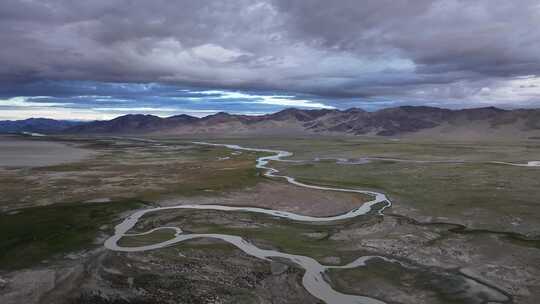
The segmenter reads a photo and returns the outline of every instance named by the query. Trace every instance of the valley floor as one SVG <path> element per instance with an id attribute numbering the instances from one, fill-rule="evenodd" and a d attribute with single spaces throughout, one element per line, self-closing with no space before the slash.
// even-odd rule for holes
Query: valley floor
<path id="1" fill-rule="evenodd" d="M 140 232 L 164 226 L 177 227 L 188 233 L 223 234 L 239 236 L 259 247 L 310 257 L 325 265 L 343 265 L 363 256 L 381 256 L 367 261 L 365 266 L 345 270 L 335 269 L 326 272 L 325 279 L 338 292 L 367 296 L 388 303 L 535 303 L 540 299 L 540 178 L 540 167 L 517 167 L 493 162 L 525 163 L 540 160 L 540 141 L 475 143 L 396 140 L 346 137 L 334 138 L 204 139 L 213 142 L 291 151 L 295 154 L 284 161 L 273 161 L 268 165 L 309 184 L 379 191 L 388 195 L 393 204 L 382 216 L 375 212 L 347 220 L 325 223 L 298 222 L 260 214 L 203 210 L 172 210 L 154 213 L 142 218 L 134 229 Z M 86 158 L 53 164 L 28 164 L 0 167 L 0 211 L 0 303 L 321 303 L 302 286 L 303 269 L 285 260 L 264 261 L 253 257 L 225 242 L 209 238 L 196 239 L 155 250 L 127 253 L 105 250 L 102 244 L 113 232 L 113 227 L 134 210 L 182 204 L 212 204 L 260 207 L 314 216 L 328 216 L 344 213 L 371 199 L 366 195 L 301 188 L 277 179 L 266 178 L 255 167 L 255 159 L 268 153 L 195 145 L 187 138 L 61 138 L 16 139 L 34 145 L 66 145 L 83 151 Z M 121 238 L 122 246 L 142 246 L 172 239 L 172 231 L 160 230 L 150 234 Z"/>

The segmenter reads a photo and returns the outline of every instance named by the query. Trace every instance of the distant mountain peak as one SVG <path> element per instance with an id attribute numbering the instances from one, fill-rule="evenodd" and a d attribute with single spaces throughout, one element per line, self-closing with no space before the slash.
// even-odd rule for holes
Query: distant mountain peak
<path id="1" fill-rule="evenodd" d="M 344 112 L 353 113 L 364 112 L 368 112 L 360 108 L 354 107 L 351 108 L 349 108 L 343 111 Z"/>
<path id="2" fill-rule="evenodd" d="M 185 114 L 178 114 L 180 115 L 176 115 L 168 117 L 167 119 L 179 118 L 186 119 L 197 119 L 196 117 Z"/>

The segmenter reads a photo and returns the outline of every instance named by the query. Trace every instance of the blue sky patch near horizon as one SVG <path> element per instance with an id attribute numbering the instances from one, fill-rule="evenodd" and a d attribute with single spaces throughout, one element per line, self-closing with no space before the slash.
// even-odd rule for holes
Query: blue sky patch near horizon
<path id="1" fill-rule="evenodd" d="M 107 83 L 71 81 L 72 82 L 48 82 L 27 84 L 24 88 L 25 96 L 15 96 L 8 90 L 0 91 L 0 120 L 14 120 L 32 117 L 40 117 L 58 119 L 85 120 L 99 120 L 110 119 L 127 114 L 150 114 L 162 117 L 183 114 L 200 117 L 222 112 L 251 115 L 260 115 L 274 112 L 291 107 L 306 109 L 332 109 L 336 107 L 322 101 L 303 96 L 265 92 L 253 92 L 245 91 L 188 89 L 170 85 L 156 84 Z"/>
<path id="2" fill-rule="evenodd" d="M 0 88 L 0 120 L 17 120 L 35 117 L 69 120 L 106 120 L 128 114 L 148 114 L 164 117 L 182 114 L 201 117 L 221 112 L 227 112 L 233 114 L 260 115 L 276 112 L 286 108 L 315 109 L 343 109 L 357 107 L 370 111 L 405 105 L 441 106 L 441 102 L 424 96 L 422 91 L 408 98 L 399 99 L 388 96 L 357 98 L 348 97 L 332 98 L 306 94 L 270 91 L 211 89 L 191 88 L 168 84 L 150 83 L 118 83 L 87 81 L 39 81 Z M 492 99 L 487 103 L 480 97 L 495 93 L 503 97 L 512 97 L 516 88 L 522 91 L 531 90 L 532 97 L 536 93 L 540 78 L 532 76 L 517 78 L 510 86 L 494 89 L 484 88 L 477 93 L 475 99 L 447 99 L 442 105 L 448 108 L 466 108 L 493 105 L 504 108 L 527 107 L 534 107 L 536 103 L 505 103 L 503 98 L 499 103 Z"/>

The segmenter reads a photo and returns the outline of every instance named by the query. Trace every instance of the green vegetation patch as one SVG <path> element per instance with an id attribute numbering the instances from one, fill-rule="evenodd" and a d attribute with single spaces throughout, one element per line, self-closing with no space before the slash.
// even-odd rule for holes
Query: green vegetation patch
<path id="1" fill-rule="evenodd" d="M 471 142 L 464 141 L 460 142 L 432 140 L 417 140 L 404 138 L 397 140 L 385 137 L 369 137 L 365 136 L 335 137 L 312 136 L 295 138 L 279 137 L 274 137 L 215 139 L 208 139 L 208 141 L 224 143 L 237 144 L 248 147 L 253 147 L 286 150 L 294 153 L 293 159 L 336 158 L 382 157 L 421 160 L 441 160 L 456 159 L 470 161 L 503 161 L 520 162 L 536 159 L 540 152 L 540 143 L 533 141 L 495 141 Z"/>
<path id="2" fill-rule="evenodd" d="M 427 267 L 422 268 L 416 267 L 407 268 L 395 262 L 388 262 L 381 259 L 367 261 L 366 266 L 349 269 L 332 269 L 326 273 L 338 289 L 347 293 L 355 293 L 366 294 L 380 298 L 386 301 L 396 300 L 396 294 L 405 297 L 412 294 L 425 299 L 430 303 L 445 304 L 472 303 L 484 303 L 498 300 L 501 296 L 497 290 L 492 290 L 488 287 L 481 286 L 456 272 L 448 271 Z M 388 298 L 390 293 L 395 298 Z M 379 292 L 383 289 L 387 292 Z"/>
<path id="3" fill-rule="evenodd" d="M 268 215 L 246 212 L 226 212 L 207 210 L 184 210 L 172 211 L 168 210 L 166 214 L 159 212 L 144 216 L 135 228 L 135 232 L 143 232 L 161 226 L 177 226 L 188 233 L 207 234 L 222 234 L 239 236 L 254 243 L 260 248 L 276 249 L 283 252 L 308 256 L 322 261 L 325 257 L 339 257 L 342 264 L 353 260 L 362 253 L 357 250 L 340 250 L 344 245 L 343 241 L 332 240 L 331 236 L 344 228 L 361 227 L 372 225 L 378 221 L 380 217 L 368 215 L 349 220 L 329 223 L 307 223 L 291 221 L 286 219 L 276 218 Z M 160 230 L 146 235 L 123 237 L 120 244 L 127 246 L 139 246 L 158 243 L 172 238 L 172 230 Z M 184 243 L 178 243 L 178 248 L 182 247 Z"/>
<path id="4" fill-rule="evenodd" d="M 292 176 L 303 182 L 360 189 L 374 189 L 388 194 L 395 204 L 405 203 L 419 210 L 423 214 L 441 217 L 447 217 L 469 225 L 474 224 L 473 228 L 500 230 L 502 226 L 508 231 L 529 232 L 537 229 L 537 224 L 540 220 L 540 205 L 538 199 L 540 195 L 539 168 L 527 168 L 492 164 L 474 163 L 455 164 L 439 163 L 411 163 L 379 161 L 361 165 L 342 165 L 325 162 L 312 164 L 292 165 L 288 163 L 272 163 L 285 174 Z M 518 222 L 520 226 L 512 226 L 510 222 Z"/>
<path id="5" fill-rule="evenodd" d="M 266 154 L 247 151 L 240 152 L 221 147 L 195 145 L 188 142 L 158 143 L 150 143 L 130 141 L 112 141 L 104 139 L 88 140 L 86 147 L 93 145 L 97 156 L 79 162 L 43 167 L 37 167 L 13 170 L 0 170 L 0 183 L 6 186 L 0 198 L 0 210 L 15 209 L 28 206 L 91 200 L 96 198 L 96 192 L 103 198 L 121 200 L 135 198 L 149 201 L 178 196 L 213 195 L 254 185 L 261 180 L 255 166 L 255 158 Z"/>
<path id="6" fill-rule="evenodd" d="M 135 247 L 151 245 L 163 242 L 175 238 L 175 230 L 171 229 L 160 229 L 147 234 L 138 235 L 134 236 L 123 236 L 119 242 L 119 246 L 131 247 Z"/>
<path id="7" fill-rule="evenodd" d="M 62 204 L 22 209 L 0 214 L 0 269 L 11 270 L 28 267 L 59 254 L 70 252 L 89 247 L 95 240 L 101 226 L 110 225 L 121 212 L 143 206 L 140 201 L 124 201 L 122 202 L 75 204 Z"/>

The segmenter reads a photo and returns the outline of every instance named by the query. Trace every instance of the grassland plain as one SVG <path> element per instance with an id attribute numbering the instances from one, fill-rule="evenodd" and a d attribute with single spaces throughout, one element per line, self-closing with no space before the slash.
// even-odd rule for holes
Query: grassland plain
<path id="1" fill-rule="evenodd" d="M 447 142 L 423 141 L 403 139 L 397 140 L 381 138 L 319 138 L 283 138 L 268 140 L 247 138 L 213 139 L 217 142 L 234 143 L 249 146 L 288 150 L 295 154 L 291 159 L 302 162 L 275 162 L 271 165 L 288 175 L 309 183 L 378 190 L 388 194 L 394 203 L 393 212 L 403 212 L 423 221 L 448 221 L 464 224 L 472 228 L 478 228 L 519 232 L 533 236 L 540 235 L 540 167 L 519 167 L 490 163 L 494 161 L 521 163 L 540 159 L 540 142 L 533 140 L 525 141 Z M 339 164 L 335 159 L 361 159 L 366 157 L 376 157 L 396 159 L 395 161 L 370 160 L 362 164 L 353 165 Z M 458 162 L 409 162 L 400 160 L 423 161 L 441 161 L 454 160 Z"/>
<path id="2" fill-rule="evenodd" d="M 537 168 L 524 168 L 484 163 L 491 160 L 520 162 L 538 159 L 539 146 L 536 142 L 513 143 L 449 143 L 398 141 L 369 138 L 288 138 L 264 139 L 236 138 L 211 140 L 253 147 L 282 149 L 294 152 L 292 159 L 301 162 L 273 162 L 283 173 L 311 183 L 379 190 L 389 194 L 394 204 L 385 217 L 373 214 L 341 222 L 326 224 L 299 223 L 267 216 L 242 212 L 192 211 L 188 210 L 150 213 L 134 228 L 140 232 L 160 226 L 177 226 L 189 233 L 221 233 L 241 236 L 260 247 L 309 256 L 329 265 L 343 264 L 360 256 L 373 254 L 393 257 L 417 267 L 413 273 L 395 265 L 376 262 L 355 270 L 328 272 L 328 278 L 337 290 L 404 303 L 482 303 L 483 286 L 464 298 L 459 298 L 462 290 L 469 288 L 458 268 L 497 286 L 520 303 L 533 303 L 539 292 L 538 247 L 526 239 L 514 238 L 485 231 L 457 232 L 455 225 L 434 222 L 458 222 L 471 227 L 526 233 L 534 237 L 538 213 L 534 198 L 538 197 Z M 254 160 L 260 154 L 249 152 L 236 153 L 228 149 L 193 145 L 190 139 L 161 139 L 154 141 L 113 138 L 62 138 L 96 152 L 94 157 L 81 162 L 44 167 L 3 169 L 0 174 L 10 189 L 11 199 L 2 201 L 4 211 L 0 219 L 12 217 L 4 223 L 8 242 L 0 243 L 4 247 L 18 246 L 27 262 L 0 270 L 0 276 L 15 281 L 20 272 L 8 272 L 14 269 L 29 267 L 44 259 L 59 263 L 53 258 L 69 252 L 92 248 L 98 234 L 108 233 L 123 211 L 137 207 L 139 201 L 201 203 L 227 197 L 233 199 L 240 193 L 254 191 L 264 180 L 254 168 Z M 278 303 L 318 303 L 300 285 L 301 271 L 294 265 L 279 261 L 267 262 L 256 260 L 234 247 L 215 240 L 200 239 L 153 251 L 129 254 L 105 252 L 84 260 L 85 270 L 78 274 L 77 297 L 72 304 L 109 303 L 122 299 L 137 303 L 166 302 L 181 298 L 187 303 L 208 303 L 212 302 L 251 303 L 279 299 Z M 371 161 L 361 165 L 344 165 L 336 163 L 335 158 L 358 159 L 367 156 L 419 160 L 462 159 L 464 164 Z M 123 246 L 139 246 L 171 239 L 173 230 L 161 230 L 150 234 L 122 239 Z M 17 257 L 12 250 L 0 259 L 5 266 Z M 328 204 L 348 198 L 328 196 Z M 265 184 L 271 193 L 276 181 Z M 30 228 L 24 228 L 30 222 L 40 223 Z M 49 229 L 40 230 L 41 224 L 48 225 Z M 457 283 L 444 286 L 448 280 Z"/>
<path id="3" fill-rule="evenodd" d="M 0 168 L 0 182 L 3 194 L 0 198 L 0 209 L 5 211 L 17 208 L 67 202 L 102 200 L 113 200 L 131 198 L 146 200 L 155 200 L 160 197 L 169 196 L 210 195 L 215 192 L 239 189 L 257 183 L 258 179 L 254 163 L 257 154 L 249 152 L 231 156 L 229 150 L 221 148 L 213 148 L 188 144 L 167 146 L 145 142 L 116 139 L 63 139 L 70 142 L 77 142 L 87 149 L 93 150 L 96 156 L 82 161 L 43 167 L 19 167 Z"/>
<path id="4" fill-rule="evenodd" d="M 333 136 L 312 136 L 310 137 L 245 137 L 191 138 L 159 138 L 170 142 L 181 141 L 188 142 L 192 140 L 226 143 L 250 147 L 261 147 L 273 149 L 283 149 L 294 153 L 293 160 L 312 160 L 316 158 L 345 158 L 376 157 L 397 158 L 413 160 L 458 160 L 483 162 L 484 161 L 497 161 L 522 162 L 534 160 L 540 157 L 540 140 L 521 140 L 451 141 L 447 140 L 439 141 L 433 139 L 427 140 L 400 138 L 357 136 L 353 137 Z"/>
<path id="5" fill-rule="evenodd" d="M 341 222 L 321 224 L 293 222 L 268 216 L 241 212 L 230 212 L 178 210 L 163 212 L 159 211 L 145 215 L 132 232 L 143 232 L 157 227 L 170 226 L 180 227 L 188 233 L 216 233 L 240 236 L 263 248 L 313 257 L 323 264 L 341 265 L 364 255 L 381 255 L 394 257 L 409 266 L 405 267 L 398 264 L 384 262 L 348 270 L 337 270 L 328 272 L 328 278 L 339 291 L 372 296 L 389 302 L 404 303 L 482 303 L 486 300 L 501 298 L 496 285 L 504 286 L 503 292 L 522 300 L 523 293 L 528 296 L 538 283 L 534 278 L 537 268 L 528 266 L 538 262 L 538 249 L 525 243 L 517 245 L 488 232 L 478 231 L 464 234 L 451 232 L 452 226 L 445 224 L 420 225 L 400 218 L 382 217 L 375 214 Z M 121 246 L 138 246 L 158 243 L 173 238 L 172 230 L 167 229 L 137 236 L 123 237 Z M 187 257 L 202 248 L 184 247 L 184 242 L 174 246 Z M 462 268 L 483 279 L 479 282 L 460 273 Z M 208 244 L 216 243 L 207 239 Z M 493 286 L 484 284 L 491 281 Z M 230 251 L 238 250 L 231 246 Z M 364 276 L 371 279 L 361 280 Z"/>
<path id="6" fill-rule="evenodd" d="M 366 164 L 350 166 L 336 164 L 335 162 L 322 162 L 310 164 L 276 164 L 277 168 L 303 181 L 320 184 L 375 189 L 381 190 L 388 194 L 397 206 L 393 209 L 408 207 L 410 214 L 426 221 L 445 221 L 461 223 L 473 228 L 513 231 L 534 235 L 540 234 L 539 228 L 537 224 L 540 220 L 540 184 L 538 168 L 527 168 L 490 164 L 469 163 L 459 164 L 425 164 L 384 161 L 374 161 Z"/>
<path id="7" fill-rule="evenodd" d="M 106 233 L 105 228 L 111 228 L 110 224 L 124 211 L 142 207 L 144 202 L 132 200 L 107 203 L 71 204 L 58 204 L 41 207 L 32 207 L 6 213 L 0 213 L 0 270 L 12 270 L 36 265 L 47 259 L 53 258 L 57 255 L 82 250 L 88 250 L 101 245 L 95 243 L 96 238 L 100 233 Z"/>
<path id="8" fill-rule="evenodd" d="M 173 225 L 191 233 L 218 234 L 226 234 L 239 236 L 252 241 L 263 247 L 271 249 L 276 248 L 284 252 L 309 256 L 322 261 L 335 259 L 339 262 L 350 262 L 358 256 L 358 250 L 348 250 L 340 251 L 335 248 L 342 248 L 347 246 L 347 242 L 331 239 L 332 235 L 344 229 L 357 229 L 368 226 L 382 219 L 369 214 L 355 219 L 329 223 L 304 223 L 275 218 L 267 215 L 243 212 L 232 212 L 182 210 L 178 211 L 157 212 L 147 216 L 135 227 L 135 231 L 142 232 L 165 225 Z M 152 233 L 138 236 L 122 238 L 121 244 L 127 246 L 134 246 L 152 244 L 170 239 L 173 234 L 172 230 L 158 230 Z"/>
<path id="9" fill-rule="evenodd" d="M 92 157 L 79 161 L 36 167 L 19 167 L 15 166 L 0 168 L 0 186 L 2 193 L 0 200 L 0 255 L 0 271 L 24 268 L 35 265 L 60 254 L 92 248 L 99 233 L 108 233 L 117 217 L 124 211 L 140 208 L 144 202 L 150 202 L 163 197 L 215 196 L 233 190 L 256 184 L 259 178 L 254 167 L 255 153 L 231 155 L 229 150 L 188 144 L 184 145 L 165 146 L 145 142 L 112 138 L 105 139 L 85 138 L 60 138 L 55 141 L 75 144 L 91 152 Z M 51 140 L 25 138 L 21 140 L 46 144 Z"/>
<path id="10" fill-rule="evenodd" d="M 401 299 L 407 302 L 412 302 L 419 298 L 426 302 L 436 304 L 480 303 L 484 301 L 489 300 L 488 291 L 474 295 L 469 294 L 470 285 L 476 285 L 472 282 L 465 284 L 468 278 L 461 276 L 454 271 L 444 271 L 436 272 L 432 269 L 405 267 L 395 262 L 389 262 L 379 259 L 375 259 L 368 262 L 366 266 L 361 268 L 341 270 L 332 270 L 327 274 L 340 290 L 344 290 L 350 293 L 365 293 L 370 291 L 379 298 L 388 299 Z M 357 284 L 357 282 L 362 282 L 362 284 Z"/>

